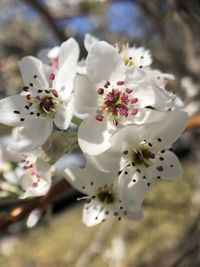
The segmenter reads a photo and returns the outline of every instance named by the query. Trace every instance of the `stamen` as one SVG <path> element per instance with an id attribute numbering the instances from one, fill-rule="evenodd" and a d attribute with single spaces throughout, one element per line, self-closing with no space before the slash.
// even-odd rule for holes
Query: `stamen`
<path id="1" fill-rule="evenodd" d="M 127 88 L 126 87 L 125 92 L 129 94 L 133 92 L 133 90 L 129 88 Z"/>
<path id="2" fill-rule="evenodd" d="M 134 116 L 137 115 L 138 111 L 138 109 L 132 109 L 131 114 L 132 115 Z"/>
<path id="3" fill-rule="evenodd" d="M 157 170 L 161 172 L 162 171 L 164 170 L 162 166 L 158 166 L 157 169 Z"/>
<path id="4" fill-rule="evenodd" d="M 116 83 L 119 87 L 120 86 L 124 85 L 124 82 L 123 81 L 119 81 Z"/>
<path id="5" fill-rule="evenodd" d="M 103 95 L 104 91 L 104 89 L 103 88 L 99 88 L 97 91 L 97 92 L 99 95 Z"/>
<path id="6" fill-rule="evenodd" d="M 118 125 L 118 121 L 115 119 L 114 118 L 113 123 L 116 127 Z"/>
<path id="7" fill-rule="evenodd" d="M 52 91 L 51 89 L 52 94 L 56 97 L 58 97 L 58 93 L 57 90 L 53 89 Z"/>
<path id="8" fill-rule="evenodd" d="M 50 73 L 49 75 L 49 79 L 53 81 L 55 78 L 55 74 L 54 73 Z"/>
<path id="9" fill-rule="evenodd" d="M 138 102 L 138 98 L 135 98 L 131 99 L 131 104 L 136 104 Z"/>
<path id="10" fill-rule="evenodd" d="M 37 182 L 33 182 L 32 184 L 32 188 L 33 186 L 34 188 L 38 186 L 38 183 Z"/>
<path id="11" fill-rule="evenodd" d="M 26 99 L 29 100 L 31 99 L 31 94 L 27 94 L 29 95 L 26 95 Z"/>
<path id="12" fill-rule="evenodd" d="M 99 114 L 98 114 L 95 116 L 96 120 L 101 121 L 103 121 L 104 117 L 103 115 Z"/>
<path id="13" fill-rule="evenodd" d="M 28 92 L 29 88 L 30 87 L 27 86 L 23 87 L 23 91 Z"/>
<path id="14" fill-rule="evenodd" d="M 104 86 L 106 88 L 108 88 L 110 84 L 110 83 L 111 82 L 107 81 Z"/>

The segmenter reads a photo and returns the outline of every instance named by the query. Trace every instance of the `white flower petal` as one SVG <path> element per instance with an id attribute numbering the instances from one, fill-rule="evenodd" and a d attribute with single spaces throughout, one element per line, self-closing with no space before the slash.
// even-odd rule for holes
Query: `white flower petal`
<path id="1" fill-rule="evenodd" d="M 132 47 L 126 50 L 125 48 L 124 52 L 121 53 L 122 57 L 126 56 L 126 54 L 128 58 L 132 57 L 133 67 L 136 68 L 149 66 L 152 62 L 151 52 L 150 51 L 145 49 L 146 48 L 141 47 L 135 48 L 137 47 Z"/>
<path id="2" fill-rule="evenodd" d="M 83 169 L 79 168 L 75 168 L 65 169 L 64 173 L 65 177 L 69 183 L 79 191 L 85 194 L 90 195 L 95 195 L 99 187 L 104 186 L 106 183 L 107 185 L 111 184 L 116 177 L 116 173 L 106 173 L 98 170 L 93 167 L 90 163 L 86 163 L 86 165 Z"/>
<path id="3" fill-rule="evenodd" d="M 152 145 L 152 149 L 157 150 L 157 151 L 162 149 L 169 148 L 173 142 L 175 142 L 178 137 L 179 137 L 186 127 L 188 120 L 188 116 L 186 112 L 175 110 L 167 113 L 165 118 L 160 122 L 154 124 L 153 128 L 150 124 L 146 129 L 146 138 L 151 145 Z"/>
<path id="4" fill-rule="evenodd" d="M 40 158 L 39 158 L 36 160 L 35 167 L 37 170 L 41 175 L 41 177 L 42 177 L 48 182 L 50 182 L 52 167 L 43 160 Z"/>
<path id="5" fill-rule="evenodd" d="M 22 187 L 26 192 L 19 197 L 22 199 L 30 197 L 35 197 L 45 195 L 49 190 L 52 182 L 51 178 L 52 168 L 49 164 L 45 163 L 42 159 L 38 158 L 36 161 L 35 166 L 32 168 L 25 170 L 20 180 L 20 184 Z M 35 174 L 40 175 L 35 177 Z M 40 177 L 39 181 L 38 178 L 39 176 L 41 176 Z"/>
<path id="6" fill-rule="evenodd" d="M 51 120 L 45 120 L 39 119 L 29 124 L 27 124 L 23 127 L 19 127 L 15 129 L 14 134 L 14 141 L 10 144 L 8 148 L 13 151 L 18 152 L 28 152 L 33 150 L 37 148 L 43 144 L 47 139 L 51 133 L 52 132 L 53 124 Z"/>
<path id="7" fill-rule="evenodd" d="M 27 105 L 26 101 L 26 97 L 22 95 L 15 95 L 0 100 L 0 123 L 2 123 L 11 126 L 19 126 L 23 125 L 32 121 L 36 121 L 37 119 L 29 114 L 31 113 L 24 107 Z"/>
<path id="8" fill-rule="evenodd" d="M 58 71 L 55 77 L 55 79 L 53 83 L 54 88 L 59 92 L 63 92 L 65 93 L 65 97 L 66 99 L 70 96 L 73 89 L 74 82 L 74 78 L 76 73 L 76 68 L 79 55 L 79 47 L 77 42 L 72 38 L 70 38 L 70 39 L 62 44 L 60 48 L 59 61 Z"/>
<path id="9" fill-rule="evenodd" d="M 79 127 L 78 134 L 78 138 L 79 144 L 83 152 L 87 153 L 91 155 L 97 155 L 103 152 L 110 147 L 110 144 L 109 139 L 111 135 L 108 128 L 108 123 L 106 120 L 102 121 L 97 121 L 94 116 L 91 115 L 83 121 Z"/>
<path id="10" fill-rule="evenodd" d="M 95 206 L 93 199 L 90 204 L 91 205 L 85 205 L 83 210 L 82 219 L 84 224 L 89 227 L 96 225 L 102 222 L 106 217 L 106 215 L 104 211 L 100 205 Z"/>
<path id="11" fill-rule="evenodd" d="M 94 84 L 85 76 L 83 75 L 77 75 L 75 79 L 74 101 L 74 107 L 77 113 L 90 113 L 96 109 L 97 103 L 97 95 Z"/>
<path id="12" fill-rule="evenodd" d="M 137 210 L 128 209 L 126 210 L 127 212 L 126 216 L 123 216 L 128 220 L 139 221 L 143 219 L 144 215 L 143 216 L 143 211 L 141 208 Z"/>
<path id="13" fill-rule="evenodd" d="M 151 187 L 154 183 L 154 182 L 151 178 L 149 186 L 149 180 L 143 179 L 139 173 L 134 171 L 133 175 L 131 177 L 131 181 L 129 177 L 128 179 L 126 174 L 125 176 L 123 171 L 121 175 L 120 176 L 120 180 L 119 184 L 121 191 L 121 196 L 122 200 L 126 205 L 126 209 L 134 211 L 136 211 L 140 210 L 143 201 L 147 193 Z"/>
<path id="14" fill-rule="evenodd" d="M 39 89 L 48 89 L 49 87 L 49 82 L 47 78 L 47 74 L 46 72 L 45 65 L 39 60 L 38 59 L 31 56 L 28 56 L 23 58 L 21 59 L 23 60 L 19 61 L 19 65 L 21 73 L 23 80 L 25 86 L 29 86 L 30 90 L 34 92 L 34 90 Z M 33 77 L 35 76 L 36 78 Z"/>
<path id="15" fill-rule="evenodd" d="M 134 116 L 130 115 L 128 117 L 125 125 L 134 124 L 132 123 L 139 125 L 143 125 L 145 123 L 153 123 L 159 121 L 160 121 L 165 118 L 167 113 L 162 111 L 153 110 L 150 108 L 139 108 L 138 111 L 137 115 Z"/>
<path id="16" fill-rule="evenodd" d="M 141 126 L 133 125 L 129 125 L 120 129 L 115 133 L 114 133 L 110 139 L 111 146 L 113 151 L 120 152 L 122 155 L 123 153 L 123 152 L 131 147 L 134 147 L 138 145 L 143 139 L 144 134 L 143 127 Z"/>
<path id="17" fill-rule="evenodd" d="M 56 46 L 54 47 L 48 51 L 47 57 L 50 59 L 54 59 L 58 58 L 60 51 L 60 47 L 58 46 Z"/>
<path id="18" fill-rule="evenodd" d="M 69 100 L 71 101 L 63 101 L 63 103 L 58 105 L 57 109 L 56 110 L 55 119 L 54 117 L 54 122 L 57 128 L 61 129 L 62 130 L 66 130 L 69 126 L 70 123 L 73 116 L 73 100 Z"/>
<path id="19" fill-rule="evenodd" d="M 156 161 L 153 166 L 147 169 L 148 173 L 149 171 L 149 176 L 151 175 L 152 178 L 165 179 L 172 179 L 181 178 L 183 174 L 183 171 L 180 163 L 178 159 L 175 154 L 169 151 L 165 151 L 164 153 L 160 153 L 157 158 Z"/>
<path id="20" fill-rule="evenodd" d="M 174 80 L 175 78 L 172 74 L 164 73 L 160 72 L 162 71 L 157 70 L 153 70 L 150 68 L 146 68 L 145 71 L 147 74 L 147 76 L 150 81 L 154 81 L 157 85 L 159 87 L 164 89 L 167 83 L 167 80 Z"/>
<path id="21" fill-rule="evenodd" d="M 66 154 L 59 159 L 55 164 L 56 172 L 57 175 L 58 173 L 58 176 L 63 177 L 64 173 L 64 170 L 67 168 L 79 167 L 80 168 L 84 166 L 85 164 L 85 159 L 82 152 L 81 151 L 77 151 L 69 154 Z"/>
<path id="22" fill-rule="evenodd" d="M 31 177 L 30 175 L 23 175 L 23 176 L 20 183 L 21 183 L 22 187 L 24 187 L 24 191 L 25 190 L 27 191 L 18 198 L 23 199 L 33 197 L 37 197 L 45 195 L 49 190 L 51 185 L 52 184 L 43 179 L 40 180 L 37 187 L 32 187 L 31 185 L 27 187 L 25 187 L 25 181 L 30 180 L 28 181 L 32 182 Z"/>
<path id="23" fill-rule="evenodd" d="M 92 35 L 88 33 L 85 35 L 84 41 L 84 45 L 87 51 L 89 52 L 93 46 L 96 42 L 99 42 L 99 40 L 95 37 Z"/>
<path id="24" fill-rule="evenodd" d="M 84 75 L 86 76 L 87 75 L 86 70 L 86 62 L 83 58 L 82 60 L 78 61 L 77 65 L 77 69 L 76 70 L 77 74 Z"/>
<path id="25" fill-rule="evenodd" d="M 59 63 L 58 68 L 60 68 L 64 65 L 62 64 L 66 64 L 66 61 L 73 61 L 77 62 L 78 60 L 80 51 L 79 46 L 77 42 L 74 38 L 69 38 L 69 39 L 61 44 L 59 54 Z"/>
<path id="26" fill-rule="evenodd" d="M 86 159 L 90 162 L 98 169 L 105 172 L 109 171 L 112 172 L 116 172 L 116 173 L 122 169 L 126 164 L 126 160 L 122 157 L 122 153 L 120 152 L 113 151 L 112 149 L 108 149 L 108 150 L 96 156 L 85 155 Z"/>
<path id="27" fill-rule="evenodd" d="M 110 81 L 108 80 L 115 82 L 119 81 L 123 81 L 125 77 L 125 65 L 124 65 L 120 56 L 117 50 L 112 46 L 105 42 L 100 41 L 94 44 L 91 49 L 86 60 L 86 63 L 87 73 L 90 79 L 96 83 L 104 81 Z"/>
<path id="28" fill-rule="evenodd" d="M 133 93 L 134 97 L 138 98 L 141 107 L 145 107 L 147 106 L 162 110 L 164 110 L 164 109 L 170 101 L 172 101 L 173 98 L 163 90 L 159 89 L 156 84 L 152 82 L 150 83 L 145 81 L 141 83 L 140 83 L 138 87 L 136 87 Z"/>

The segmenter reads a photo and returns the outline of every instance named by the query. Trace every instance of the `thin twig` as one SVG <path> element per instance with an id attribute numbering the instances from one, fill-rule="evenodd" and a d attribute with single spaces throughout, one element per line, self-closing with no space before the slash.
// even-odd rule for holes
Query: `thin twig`
<path id="1" fill-rule="evenodd" d="M 69 189 L 70 187 L 69 183 L 65 180 L 63 179 L 53 186 L 50 190 L 45 196 L 37 198 L 28 203 L 17 207 L 11 210 L 8 215 L 3 218 L 1 218 L 0 225 L 0 231 L 6 229 L 12 224 L 17 222 L 25 218 L 32 211 L 37 208 L 44 208 L 53 200 Z"/>
<path id="2" fill-rule="evenodd" d="M 19 0 L 22 1 L 26 4 L 30 5 L 32 7 L 46 20 L 47 24 L 51 30 L 52 30 L 59 41 L 62 42 L 66 40 L 67 38 L 64 32 L 65 31 L 62 31 L 60 27 L 56 24 L 55 20 L 51 14 L 46 7 L 39 2 L 40 1 L 34 0 Z"/>

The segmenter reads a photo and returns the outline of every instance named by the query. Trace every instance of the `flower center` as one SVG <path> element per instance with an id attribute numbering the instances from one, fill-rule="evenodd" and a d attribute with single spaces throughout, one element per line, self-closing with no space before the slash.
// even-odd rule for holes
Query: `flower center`
<path id="1" fill-rule="evenodd" d="M 125 66 L 130 67 L 134 65 L 134 63 L 132 57 L 125 56 L 123 57 L 123 61 L 125 65 Z"/>
<path id="2" fill-rule="evenodd" d="M 109 81 L 107 81 L 103 88 L 98 88 L 97 92 L 99 96 L 98 101 L 98 108 L 96 118 L 98 121 L 102 121 L 105 117 L 113 122 L 114 125 L 118 125 L 119 122 L 124 120 L 128 117 L 129 113 L 132 115 L 136 115 L 138 111 L 134 106 L 138 101 L 138 99 L 137 98 L 133 98 L 132 95 L 133 90 L 125 86 L 123 81 L 118 81 L 115 86 L 111 86 Z"/>
<path id="3" fill-rule="evenodd" d="M 49 112 L 54 108 L 54 105 L 52 97 L 45 97 L 45 98 L 41 100 L 40 105 L 40 107 L 43 111 L 48 113 Z"/>
<path id="4" fill-rule="evenodd" d="M 27 105 L 25 108 L 32 110 L 30 113 L 36 114 L 37 117 L 41 116 L 45 117 L 47 116 L 53 118 L 56 112 L 56 110 L 58 103 L 58 94 L 56 90 L 52 89 L 48 90 L 46 90 L 40 93 L 42 95 L 38 95 L 35 97 L 30 94 L 29 93 L 26 97 L 27 101 Z"/>
<path id="5" fill-rule="evenodd" d="M 129 56 L 129 45 L 127 44 L 125 45 L 123 45 L 121 52 L 122 58 L 125 65 L 125 66 L 130 67 L 134 66 L 134 62 L 132 57 Z"/>
<path id="6" fill-rule="evenodd" d="M 103 189 L 105 190 L 101 190 L 97 193 L 97 197 L 99 201 L 100 202 L 106 204 L 113 204 L 115 202 L 116 198 L 116 197 L 113 191 L 109 189 Z"/>
<path id="7" fill-rule="evenodd" d="M 123 152 L 134 165 L 142 165 L 145 167 L 149 167 L 153 165 L 154 164 L 153 159 L 155 158 L 155 154 L 150 151 L 149 147 L 146 143 L 142 142 L 141 143 L 138 147 L 134 148 L 130 148 L 130 149 Z"/>
<path id="8" fill-rule="evenodd" d="M 25 121 L 25 117 L 24 118 L 23 113 L 24 115 L 23 108 L 26 110 L 25 116 L 29 111 L 29 115 L 38 117 L 42 116 L 45 117 L 49 117 L 53 119 L 55 115 L 57 106 L 60 101 L 61 103 L 61 99 L 60 99 L 57 91 L 50 86 L 50 88 L 48 89 L 37 89 L 44 85 L 41 82 L 41 78 L 37 76 L 39 75 L 34 75 L 33 78 L 34 82 L 29 83 L 29 86 L 25 86 L 23 89 L 24 93 L 25 91 L 26 100 L 25 105 L 21 110 L 13 110 L 13 113 L 18 114 L 19 116 L 20 121 Z M 55 79 L 55 75 L 54 73 L 50 73 L 48 78 L 52 81 L 51 82 Z"/>

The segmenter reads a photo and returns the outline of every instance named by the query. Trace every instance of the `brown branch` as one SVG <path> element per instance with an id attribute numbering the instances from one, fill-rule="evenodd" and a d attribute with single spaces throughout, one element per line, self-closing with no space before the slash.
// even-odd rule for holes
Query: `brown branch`
<path id="1" fill-rule="evenodd" d="M 191 116 L 189 119 L 187 129 L 191 129 L 189 130 L 194 129 L 200 127 L 200 114 L 198 114 Z"/>
<path id="2" fill-rule="evenodd" d="M 53 186 L 48 193 L 44 196 L 35 199 L 28 203 L 17 207 L 11 210 L 9 214 L 3 218 L 1 218 L 0 225 L 0 231 L 3 230 L 7 229 L 10 225 L 23 219 L 32 211 L 37 208 L 44 208 L 53 200 L 69 189 L 70 187 L 69 183 L 65 180 L 63 179 Z"/>
<path id="3" fill-rule="evenodd" d="M 137 3 L 139 7 L 143 10 L 148 17 L 148 18 L 152 23 L 155 29 L 159 32 L 161 36 L 164 36 L 165 32 L 165 23 L 166 13 L 162 12 L 161 8 L 159 6 L 159 1 L 151 1 L 141 0 L 137 0 Z"/>
<path id="4" fill-rule="evenodd" d="M 181 2 L 176 0 L 171 0 L 172 6 L 173 4 L 174 13 L 174 17 L 178 25 L 182 32 L 184 40 L 183 45 L 183 47 L 185 55 L 185 64 L 191 72 L 199 76 L 200 70 L 200 57 L 199 57 L 195 47 L 195 39 L 196 37 L 193 32 L 188 22 L 192 18 L 188 17 L 187 16 L 187 12 L 183 11 L 181 6 Z"/>
<path id="5" fill-rule="evenodd" d="M 53 32 L 59 41 L 62 42 L 66 40 L 67 38 L 65 34 L 57 25 L 54 19 L 51 14 L 46 7 L 45 7 L 40 3 L 36 0 L 20 0 L 22 1 L 26 4 L 30 5 L 32 7 L 46 20 L 47 24 L 49 27 Z"/>

